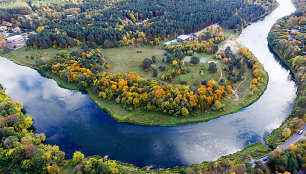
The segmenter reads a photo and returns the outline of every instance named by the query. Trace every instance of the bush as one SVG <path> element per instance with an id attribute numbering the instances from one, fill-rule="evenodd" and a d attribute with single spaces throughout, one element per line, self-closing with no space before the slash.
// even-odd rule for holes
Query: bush
<path id="1" fill-rule="evenodd" d="M 213 106 L 213 110 L 217 110 L 217 111 L 225 109 L 223 108 L 226 106 L 219 101 L 217 99 Z"/>
<path id="2" fill-rule="evenodd" d="M 166 58 L 166 62 L 170 63 L 174 60 L 173 59 L 172 57 L 168 55 Z"/>
<path id="3" fill-rule="evenodd" d="M 206 86 L 207 85 L 207 81 L 203 80 L 201 83 L 201 85 L 205 85 Z"/>
<path id="4" fill-rule="evenodd" d="M 153 77 L 157 77 L 158 76 L 158 72 L 155 68 L 153 71 Z"/>
<path id="5" fill-rule="evenodd" d="M 218 72 L 217 71 L 217 67 L 215 63 L 213 62 L 212 61 L 209 65 L 208 71 L 212 73 Z"/>
<path id="6" fill-rule="evenodd" d="M 20 120 L 20 117 L 18 115 L 14 114 L 15 115 L 9 115 L 6 119 L 6 123 L 9 125 L 7 126 L 11 126 L 15 124 L 19 124 Z"/>
<path id="7" fill-rule="evenodd" d="M 166 70 L 166 66 L 165 65 L 162 65 L 158 68 L 162 71 L 165 71 Z"/>
<path id="8" fill-rule="evenodd" d="M 186 85 L 187 83 L 187 81 L 185 80 L 183 80 L 181 81 L 180 82 L 181 85 Z"/>
<path id="9" fill-rule="evenodd" d="M 81 57 L 81 52 L 79 51 L 72 51 L 71 53 L 70 51 L 70 56 L 73 57 L 73 56 L 80 57 Z"/>
<path id="10" fill-rule="evenodd" d="M 190 62 L 190 63 L 194 64 L 198 64 L 200 61 L 200 59 L 198 57 L 192 56 Z"/>
<path id="11" fill-rule="evenodd" d="M 155 63 L 156 63 L 156 56 L 152 56 L 152 62 Z"/>
<path id="12" fill-rule="evenodd" d="M 73 156 L 72 163 L 75 164 L 81 163 L 84 159 L 84 153 L 83 155 L 80 151 L 76 151 Z"/>
<path id="13" fill-rule="evenodd" d="M 152 61 L 148 58 L 145 58 L 143 61 L 142 67 L 144 67 L 142 68 L 146 70 L 150 68 L 151 68 Z"/>

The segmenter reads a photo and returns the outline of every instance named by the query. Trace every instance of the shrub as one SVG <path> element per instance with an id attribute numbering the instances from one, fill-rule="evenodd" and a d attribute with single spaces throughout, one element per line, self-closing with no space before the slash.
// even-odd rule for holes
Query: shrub
<path id="1" fill-rule="evenodd" d="M 156 63 L 156 56 L 152 56 L 152 62 L 155 63 Z"/>
<path id="2" fill-rule="evenodd" d="M 153 77 L 157 77 L 158 76 L 158 72 L 155 68 L 153 71 Z"/>
<path id="3" fill-rule="evenodd" d="M 162 65 L 158 68 L 162 71 L 165 71 L 166 70 L 166 66 L 165 65 Z"/>
<path id="4" fill-rule="evenodd" d="M 18 115 L 14 114 L 15 115 L 9 115 L 6 119 L 6 123 L 9 125 L 7 126 L 11 126 L 15 124 L 19 124 L 20 122 L 20 117 Z"/>
<path id="5" fill-rule="evenodd" d="M 198 57 L 192 56 L 190 62 L 190 63 L 194 64 L 198 64 L 200 61 L 200 59 Z"/>
<path id="6" fill-rule="evenodd" d="M 143 69 L 147 70 L 147 69 L 151 68 L 152 60 L 148 59 L 150 58 L 145 58 L 143 61 L 142 65 Z"/>
<path id="7" fill-rule="evenodd" d="M 212 73 L 218 72 L 217 71 L 217 67 L 215 63 L 213 62 L 212 61 L 209 65 L 208 71 Z"/>
<path id="8" fill-rule="evenodd" d="M 76 151 L 73 156 L 72 163 L 75 164 L 81 163 L 84 159 L 84 153 L 83 155 L 80 151 Z"/>

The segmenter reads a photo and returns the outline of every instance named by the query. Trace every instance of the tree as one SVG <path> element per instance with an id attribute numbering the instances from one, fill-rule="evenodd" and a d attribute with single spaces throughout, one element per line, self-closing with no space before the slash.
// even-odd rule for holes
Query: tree
<path id="1" fill-rule="evenodd" d="M 286 138 L 290 137 L 291 133 L 291 129 L 289 128 L 285 128 L 284 130 L 283 128 L 282 135 L 285 139 Z"/>
<path id="2" fill-rule="evenodd" d="M 213 62 L 212 61 L 209 65 L 208 71 L 212 73 L 218 72 L 217 71 L 217 67 L 215 63 Z"/>
<path id="3" fill-rule="evenodd" d="M 20 120 L 20 117 L 18 115 L 14 114 L 13 115 L 9 115 L 6 119 L 6 124 L 7 122 L 8 126 L 13 126 L 15 124 L 19 124 Z"/>
<path id="4" fill-rule="evenodd" d="M 83 155 L 80 151 L 76 151 L 73 156 L 72 163 L 75 164 L 81 163 L 84 159 L 84 153 Z"/>
<path id="5" fill-rule="evenodd" d="M 107 40 L 105 40 L 104 43 L 104 47 L 106 48 L 110 48 L 112 43 L 111 41 Z"/>
<path id="6" fill-rule="evenodd" d="M 53 174 L 58 174 L 60 171 L 59 167 L 55 164 L 51 164 L 53 165 L 47 167 L 47 169 L 48 173 Z"/>
<path id="7" fill-rule="evenodd" d="M 183 116 L 187 116 L 189 113 L 188 109 L 185 107 L 182 109 L 182 114 Z"/>
<path id="8" fill-rule="evenodd" d="M 158 76 L 158 72 L 155 68 L 153 71 L 153 77 L 157 77 Z"/>
<path id="9" fill-rule="evenodd" d="M 30 128 L 33 123 L 33 121 L 31 117 L 30 116 L 26 116 L 23 121 L 25 126 L 25 128 Z"/>
<path id="10" fill-rule="evenodd" d="M 156 63 L 156 56 L 152 56 L 152 62 L 155 63 Z"/>
<path id="11" fill-rule="evenodd" d="M 194 64 L 198 64 L 200 61 L 200 59 L 198 57 L 192 56 L 190 62 L 190 63 Z"/>
<path id="12" fill-rule="evenodd" d="M 143 61 L 142 65 L 143 69 L 147 70 L 147 69 L 151 68 L 152 60 L 148 59 L 150 58 L 145 58 Z"/>
<path id="13" fill-rule="evenodd" d="M 166 70 L 166 66 L 165 65 L 162 65 L 158 68 L 162 71 L 165 71 Z"/>
<path id="14" fill-rule="evenodd" d="M 134 108 L 135 106 L 136 108 L 139 107 L 139 99 L 138 98 L 134 98 L 133 101 Z"/>

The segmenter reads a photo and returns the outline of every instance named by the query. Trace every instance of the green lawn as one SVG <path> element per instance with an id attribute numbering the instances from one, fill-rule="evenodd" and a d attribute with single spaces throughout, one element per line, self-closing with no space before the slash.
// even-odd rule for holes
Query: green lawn
<path id="1" fill-rule="evenodd" d="M 103 49 L 104 53 L 106 59 L 108 64 L 110 64 L 111 68 L 109 70 L 110 72 L 117 73 L 119 72 L 122 73 L 134 72 L 147 79 L 153 79 L 153 71 L 145 71 L 142 67 L 142 63 L 145 57 L 146 58 L 150 58 L 150 60 L 152 56 L 156 56 L 157 62 L 154 66 L 158 67 L 158 66 L 162 64 L 162 60 L 164 57 L 164 53 L 166 53 L 166 51 L 157 47 L 141 47 L 129 46 L 127 47 L 113 48 L 107 49 Z M 140 51 L 142 53 L 137 53 L 137 51 L 139 52 Z M 160 74 L 161 76 L 161 71 Z"/>

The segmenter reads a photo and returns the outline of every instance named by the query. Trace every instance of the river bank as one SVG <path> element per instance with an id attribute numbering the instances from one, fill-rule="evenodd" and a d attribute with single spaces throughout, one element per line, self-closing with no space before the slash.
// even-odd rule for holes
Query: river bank
<path id="1" fill-rule="evenodd" d="M 282 143 L 299 131 L 304 126 L 306 121 L 305 114 L 306 113 L 305 109 L 305 105 L 303 100 L 305 100 L 305 91 L 303 73 L 305 67 L 304 65 L 306 57 L 301 54 L 302 53 L 297 52 L 293 54 L 288 55 L 287 53 L 290 48 L 294 47 L 300 47 L 297 43 L 292 42 L 292 43 L 284 39 L 287 45 L 285 49 L 280 51 L 276 48 L 279 47 L 279 42 L 281 35 L 286 34 L 290 35 L 289 27 L 294 27 L 298 28 L 301 24 L 289 24 L 288 19 L 291 17 L 298 17 L 294 14 L 291 15 L 278 20 L 273 26 L 269 33 L 267 40 L 269 45 L 272 50 L 278 57 L 281 62 L 285 64 L 287 68 L 291 71 L 298 86 L 296 101 L 291 113 L 288 118 L 284 121 L 280 127 L 274 130 L 267 136 L 266 141 L 268 145 L 274 148 Z M 277 26 L 280 26 L 289 30 L 285 32 L 281 32 L 277 30 Z M 285 136 L 284 132 L 290 130 L 290 134 Z M 296 5 L 299 11 L 303 11 L 303 9 Z M 300 1 L 302 4 L 300 4 L 302 7 L 304 2 Z M 299 0 L 294 2 L 299 4 Z"/>

